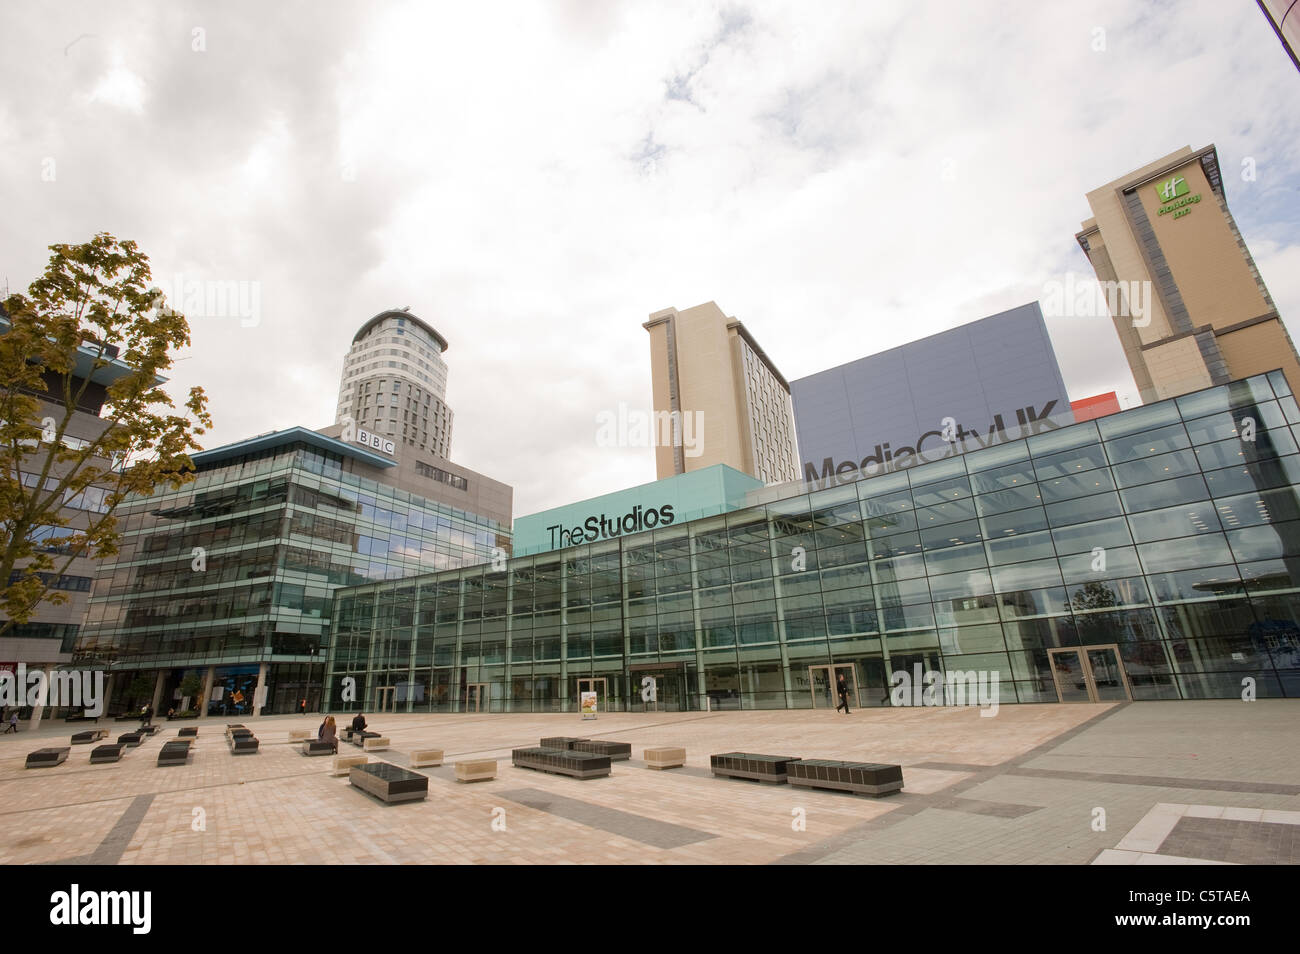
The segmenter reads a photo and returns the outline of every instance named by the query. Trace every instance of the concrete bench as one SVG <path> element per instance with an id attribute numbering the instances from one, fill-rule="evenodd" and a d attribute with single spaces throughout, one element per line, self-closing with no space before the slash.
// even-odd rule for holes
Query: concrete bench
<path id="1" fill-rule="evenodd" d="M 643 758 L 648 768 L 659 770 L 685 766 L 686 752 L 684 747 L 660 746 L 658 747 L 649 747 L 643 750 Z"/>
<path id="2" fill-rule="evenodd" d="M 232 755 L 255 754 L 259 751 L 259 740 L 250 734 L 246 735 L 240 735 L 232 736 L 229 740 L 229 747 Z"/>
<path id="3" fill-rule="evenodd" d="M 609 776 L 610 772 L 610 756 L 578 751 L 535 747 L 512 750 L 512 762 L 515 767 L 524 768 L 581 779 Z"/>
<path id="4" fill-rule="evenodd" d="M 901 790 L 904 786 L 901 765 L 877 763 L 862 763 L 828 760 L 801 760 L 787 764 L 788 782 L 793 786 L 839 790 L 879 797 Z"/>
<path id="5" fill-rule="evenodd" d="M 157 759 L 157 766 L 181 765 L 186 764 L 192 751 L 191 746 L 185 741 L 167 741 L 160 750 Z"/>
<path id="6" fill-rule="evenodd" d="M 429 777 L 385 762 L 375 762 L 351 767 L 349 774 L 350 784 L 387 803 L 421 800 L 427 797 Z"/>
<path id="7" fill-rule="evenodd" d="M 144 736 L 141 732 L 130 732 L 119 735 L 116 741 L 120 744 L 131 747 L 135 747 L 142 744 Z"/>
<path id="8" fill-rule="evenodd" d="M 573 748 L 575 743 L 591 741 L 585 737 L 543 737 L 539 743 L 541 748 L 550 749 L 568 750 Z"/>
<path id="9" fill-rule="evenodd" d="M 364 739 L 364 750 L 368 752 L 373 751 L 380 751 L 387 750 L 390 746 L 390 740 L 386 737 L 368 737 Z"/>
<path id="10" fill-rule="evenodd" d="M 308 741 L 311 737 L 309 730 L 290 730 L 288 733 L 288 741 L 291 743 Z"/>
<path id="11" fill-rule="evenodd" d="M 787 768 L 790 763 L 799 761 L 797 757 L 767 755 L 750 753 L 732 752 L 710 756 L 711 770 L 715 776 L 739 778 L 753 780 L 768 784 L 785 784 L 787 780 Z"/>
<path id="12" fill-rule="evenodd" d="M 60 764 L 66 760 L 70 752 L 70 747 L 49 747 L 32 752 L 26 757 L 25 768 L 48 767 Z"/>
<path id="13" fill-rule="evenodd" d="M 442 765 L 444 760 L 444 750 L 440 749 L 421 749 L 410 752 L 410 765 L 414 768 L 430 766 L 436 767 Z"/>
<path id="14" fill-rule="evenodd" d="M 627 743 L 599 740 L 578 740 L 570 747 L 574 751 L 585 752 L 608 756 L 611 761 L 622 760 L 627 760 L 631 758 L 631 744 Z"/>
<path id="15" fill-rule="evenodd" d="M 108 737 L 108 731 L 105 729 L 96 729 L 92 730 L 85 730 L 72 734 L 71 739 L 72 744 L 85 744 L 99 741 Z"/>
<path id="16" fill-rule="evenodd" d="M 358 747 L 364 747 L 365 740 L 381 738 L 380 733 L 367 731 L 347 733 L 346 740 Z"/>
<path id="17" fill-rule="evenodd" d="M 225 729 L 225 733 L 228 738 L 237 730 L 252 731 L 247 729 L 243 724 L 228 724 Z"/>
<path id="18" fill-rule="evenodd" d="M 488 759 L 479 759 L 475 760 L 463 760 L 455 763 L 456 779 L 462 782 L 470 782 L 495 779 L 497 774 L 497 761 Z"/>
<path id="19" fill-rule="evenodd" d="M 178 738 L 198 738 L 198 726 L 191 726 L 179 729 L 178 734 Z"/>
<path id="20" fill-rule="evenodd" d="M 340 755 L 334 757 L 333 764 L 333 768 L 331 774 L 335 776 L 345 776 L 350 774 L 351 767 L 368 764 L 370 760 L 367 755 Z"/>
<path id="21" fill-rule="evenodd" d="M 321 740 L 307 740 L 302 742 L 301 753 L 305 756 L 323 756 L 335 754 L 335 747 L 332 743 Z"/>
<path id="22" fill-rule="evenodd" d="M 96 746 L 92 751 L 89 760 L 90 764 L 98 764 L 103 763 L 116 762 L 120 760 L 123 753 L 124 745 L 119 743 L 112 743 Z"/>
<path id="23" fill-rule="evenodd" d="M 151 736 L 157 733 L 160 727 L 155 724 L 148 724 L 141 727 L 138 731 L 144 734 Z"/>

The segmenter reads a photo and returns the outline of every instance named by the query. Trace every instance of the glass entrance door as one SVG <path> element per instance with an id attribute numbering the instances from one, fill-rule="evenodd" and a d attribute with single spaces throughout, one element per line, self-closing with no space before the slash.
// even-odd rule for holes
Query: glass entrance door
<path id="1" fill-rule="evenodd" d="M 486 710 L 488 705 L 488 683 L 468 683 L 465 687 L 462 702 L 464 712 L 477 712 Z"/>
<path id="2" fill-rule="evenodd" d="M 581 707 L 581 692 L 586 692 L 597 692 L 597 713 L 609 712 L 608 701 L 607 679 L 603 677 L 580 677 L 576 679 L 577 692 L 573 701 L 579 712 Z"/>
<path id="3" fill-rule="evenodd" d="M 1095 696 L 1097 701 L 1122 701 L 1131 698 L 1125 671 L 1116 646 L 1103 646 L 1101 647 L 1085 647 L 1086 658 Z"/>
<path id="4" fill-rule="evenodd" d="M 376 687 L 377 698 L 376 699 L 376 712 L 395 712 L 395 687 L 391 686 Z"/>
<path id="5" fill-rule="evenodd" d="M 1126 674 L 1116 644 L 1048 650 L 1049 660 L 1059 703 L 1095 703 L 1105 701 L 1124 701 L 1132 698 Z"/>
<path id="6" fill-rule="evenodd" d="M 675 667 L 662 669 L 637 669 L 630 672 L 631 680 L 629 704 L 629 711 L 686 711 L 688 707 L 688 681 L 693 677 L 693 670 Z"/>
<path id="7" fill-rule="evenodd" d="M 852 664 L 835 664 L 808 666 L 813 708 L 836 708 L 840 703 L 837 686 L 841 673 L 849 689 L 849 696 L 852 706 L 860 708 L 856 667 Z"/>

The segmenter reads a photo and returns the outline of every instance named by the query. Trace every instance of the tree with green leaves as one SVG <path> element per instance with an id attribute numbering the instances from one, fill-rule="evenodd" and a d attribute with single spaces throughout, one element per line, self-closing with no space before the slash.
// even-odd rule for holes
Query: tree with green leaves
<path id="1" fill-rule="evenodd" d="M 164 484 L 176 487 L 194 478 L 188 451 L 202 449 L 196 440 L 211 424 L 202 388 L 191 388 L 180 410 L 161 386 L 178 350 L 191 342 L 186 317 L 167 306 L 161 291 L 151 286 L 148 260 L 135 243 L 102 232 L 83 245 L 55 244 L 45 273 L 29 285 L 28 295 L 10 294 L 0 310 L 0 550 L 0 635 L 29 620 L 42 602 L 63 603 L 67 597 L 52 586 L 75 559 L 112 556 L 121 540 L 114 511 L 129 494 L 148 494 Z M 99 415 L 95 434 L 74 434 L 78 410 Z"/>

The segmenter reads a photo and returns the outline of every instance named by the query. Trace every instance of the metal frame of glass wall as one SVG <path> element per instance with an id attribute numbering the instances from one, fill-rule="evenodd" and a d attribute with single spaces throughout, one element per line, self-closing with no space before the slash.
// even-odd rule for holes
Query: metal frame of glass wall
<path id="1" fill-rule="evenodd" d="M 495 522 L 343 470 L 340 456 L 311 445 L 287 443 L 203 469 L 190 484 L 124 502 L 119 513 L 124 538 L 119 552 L 100 564 L 86 624 L 78 641 L 76 657 L 87 663 L 110 663 L 115 677 L 109 705 L 126 704 L 120 697 L 137 673 L 164 673 L 162 712 L 168 710 L 174 691 L 190 672 L 202 677 L 214 665 L 214 687 L 227 689 L 222 700 L 243 696 L 235 702 L 208 701 L 211 714 L 246 715 L 254 704 L 247 686 L 247 667 L 268 664 L 264 713 L 318 709 L 327 653 L 333 590 L 348 584 L 412 576 L 431 569 L 481 563 L 509 544 L 509 531 Z"/>
<path id="2" fill-rule="evenodd" d="M 509 560 L 503 569 L 481 566 L 337 591 L 325 703 L 335 712 L 373 707 L 370 686 L 406 686 L 400 711 L 464 711 L 470 687 L 490 711 L 577 711 L 577 679 L 604 676 L 613 709 L 800 708 L 812 705 L 811 666 L 852 663 L 861 705 L 890 705 L 892 673 L 997 672 L 1000 703 L 1059 701 L 1049 650 L 1064 647 L 1118 646 L 1125 690 L 1137 700 L 1300 696 L 1300 409 L 1277 371 L 892 473 L 620 539 Z M 343 676 L 355 679 L 352 701 L 342 701 Z"/>

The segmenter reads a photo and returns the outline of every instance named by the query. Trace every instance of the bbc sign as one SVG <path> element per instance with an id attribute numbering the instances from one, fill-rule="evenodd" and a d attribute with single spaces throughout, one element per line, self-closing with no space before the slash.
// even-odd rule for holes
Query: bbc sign
<path id="1" fill-rule="evenodd" d="M 810 482 L 835 482 L 892 471 L 968 452 L 1074 423 L 1070 404 L 1039 304 L 1035 302 L 791 382 L 802 478 Z"/>
<path id="2" fill-rule="evenodd" d="M 371 433 L 363 429 L 357 429 L 356 442 L 367 447 L 391 456 L 395 455 L 395 445 L 393 441 Z"/>

